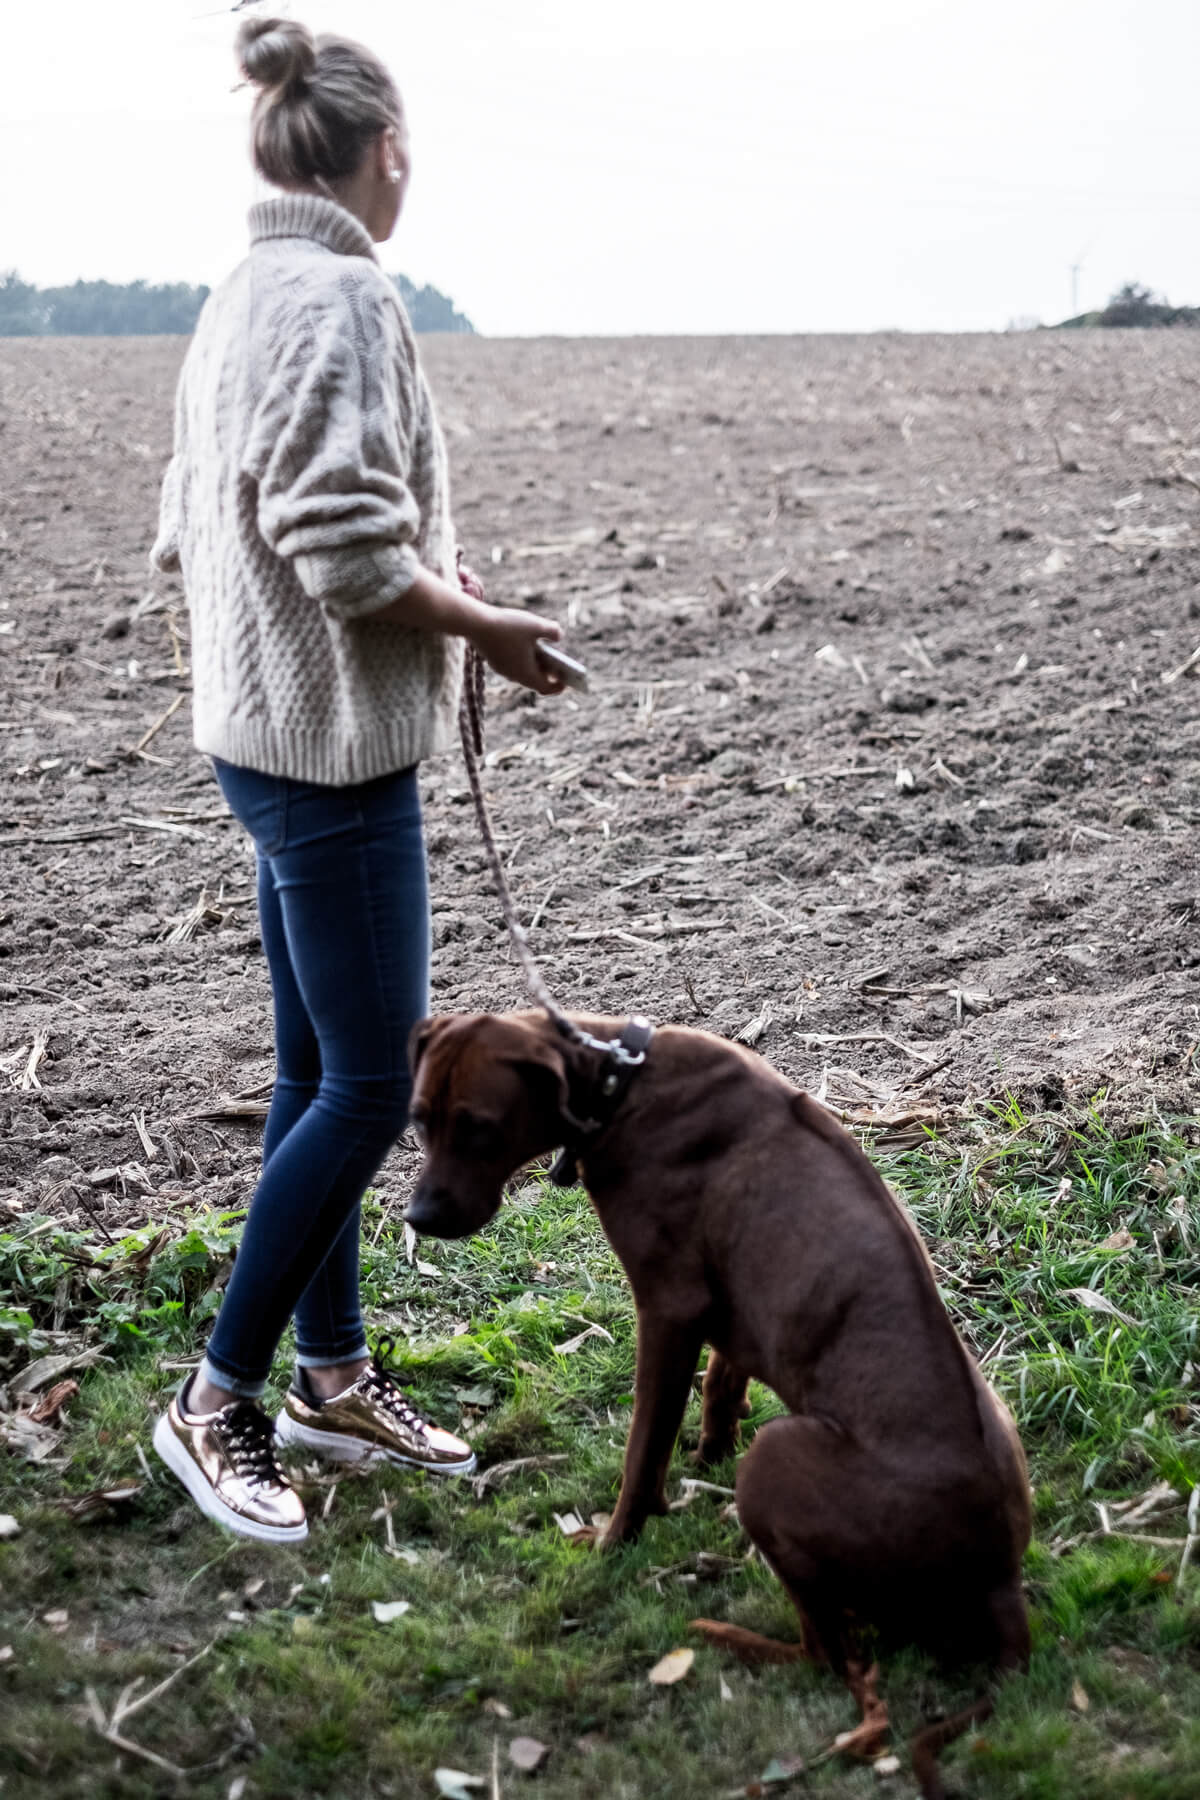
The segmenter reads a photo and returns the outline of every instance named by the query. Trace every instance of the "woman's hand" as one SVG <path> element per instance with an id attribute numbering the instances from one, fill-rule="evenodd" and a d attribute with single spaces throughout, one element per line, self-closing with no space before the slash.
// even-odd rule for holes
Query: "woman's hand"
<path id="1" fill-rule="evenodd" d="M 562 693 L 565 684 L 561 675 L 542 664 L 535 653 L 538 639 L 556 641 L 561 638 L 561 629 L 556 623 L 519 609 L 488 606 L 467 634 L 470 641 L 493 670 L 507 679 L 547 696 Z"/>
<path id="2" fill-rule="evenodd" d="M 414 628 L 439 631 L 468 639 L 493 670 L 510 680 L 547 696 L 562 693 L 565 684 L 560 674 L 541 665 L 534 650 L 538 639 L 558 640 L 562 636 L 560 625 L 520 609 L 493 606 L 460 587 L 422 569 L 410 589 L 372 616 L 378 620 L 392 620 Z"/>

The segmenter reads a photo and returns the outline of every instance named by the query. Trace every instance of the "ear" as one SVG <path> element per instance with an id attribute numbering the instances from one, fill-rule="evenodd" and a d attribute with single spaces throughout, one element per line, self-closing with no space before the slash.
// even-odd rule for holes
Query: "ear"
<path id="1" fill-rule="evenodd" d="M 408 1059 L 411 1074 L 415 1079 L 420 1062 L 429 1044 L 443 1021 L 437 1019 L 427 1018 L 416 1023 L 410 1034 L 408 1044 Z"/>
<path id="2" fill-rule="evenodd" d="M 553 1098 L 553 1104 L 557 1115 L 561 1116 L 569 1107 L 569 1080 L 567 1046 L 557 1037 L 550 1039 L 531 1029 L 520 1046 L 505 1055 L 504 1060 L 527 1077 L 542 1077 Z"/>
<path id="3" fill-rule="evenodd" d="M 391 139 L 391 128 L 384 127 L 379 131 L 371 142 L 367 154 L 371 157 L 373 175 L 380 181 L 389 181 L 392 164 Z"/>

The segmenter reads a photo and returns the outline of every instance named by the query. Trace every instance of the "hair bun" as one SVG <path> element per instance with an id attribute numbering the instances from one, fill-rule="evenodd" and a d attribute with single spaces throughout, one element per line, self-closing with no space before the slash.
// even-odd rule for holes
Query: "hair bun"
<path id="1" fill-rule="evenodd" d="M 237 35 L 236 49 L 242 74 L 253 84 L 264 89 L 293 90 L 303 85 L 313 73 L 316 65 L 316 47 L 310 31 L 299 21 L 277 18 L 250 18 L 242 22 Z"/>

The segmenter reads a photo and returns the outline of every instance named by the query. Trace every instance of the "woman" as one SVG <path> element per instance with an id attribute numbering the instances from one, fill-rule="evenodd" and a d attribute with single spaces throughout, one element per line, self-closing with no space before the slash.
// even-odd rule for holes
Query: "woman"
<path id="1" fill-rule="evenodd" d="M 253 19 L 242 24 L 237 45 L 244 76 L 258 88 L 251 131 L 255 166 L 280 194 L 251 209 L 251 253 L 207 302 L 180 376 L 174 455 L 165 478 L 155 566 L 182 572 L 191 615 L 195 744 L 211 756 L 225 799 L 257 845 L 259 910 L 274 1000 L 278 1074 L 265 1130 L 263 1172 L 204 1362 L 156 1424 L 154 1445 L 205 1513 L 247 1537 L 288 1542 L 307 1535 L 304 1505 L 277 1465 L 274 1437 L 342 1462 L 373 1455 L 443 1473 L 470 1472 L 470 1446 L 423 1420 L 368 1351 L 358 1299 L 359 1200 L 406 1123 L 408 1032 L 428 1008 L 428 894 L 415 765 L 453 736 L 465 638 L 504 676 L 547 695 L 562 686 L 538 661 L 537 639 L 559 637 L 558 627 L 523 611 L 487 607 L 457 583 L 445 451 L 405 311 L 372 250 L 392 234 L 407 190 L 410 148 L 400 99 L 388 72 L 367 49 L 343 39 L 313 37 L 296 21 Z M 274 1425 L 258 1403 L 288 1319 L 295 1318 L 296 1380 Z"/>

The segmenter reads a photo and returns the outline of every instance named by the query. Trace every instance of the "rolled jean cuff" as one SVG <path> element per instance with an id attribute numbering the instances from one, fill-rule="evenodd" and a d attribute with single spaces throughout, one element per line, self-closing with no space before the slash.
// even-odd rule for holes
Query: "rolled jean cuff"
<path id="1" fill-rule="evenodd" d="M 318 1354 L 297 1350 L 294 1361 L 298 1368 L 317 1369 L 334 1367 L 369 1357 L 370 1353 L 369 1346 L 364 1337 L 355 1346 L 335 1354 Z"/>
<path id="2" fill-rule="evenodd" d="M 205 1356 L 200 1365 L 198 1372 L 201 1378 L 229 1393 L 233 1397 L 251 1400 L 260 1399 L 267 1385 L 267 1378 L 239 1377 L 221 1368 Z"/>

